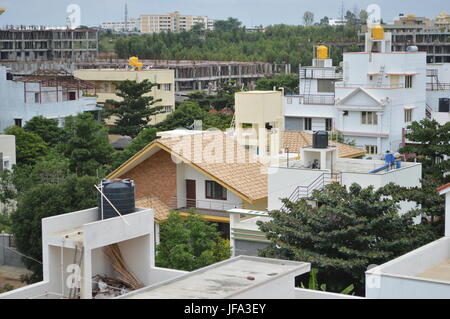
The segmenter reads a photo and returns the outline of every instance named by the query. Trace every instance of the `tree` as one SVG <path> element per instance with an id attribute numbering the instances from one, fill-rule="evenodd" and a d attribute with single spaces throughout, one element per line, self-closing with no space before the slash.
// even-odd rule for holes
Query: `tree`
<path id="1" fill-rule="evenodd" d="M 104 109 L 104 115 L 107 117 L 113 116 L 115 120 L 115 127 L 111 128 L 110 131 L 112 133 L 129 136 L 133 138 L 137 136 L 143 129 L 147 128 L 152 117 L 162 111 L 163 106 L 154 107 L 154 104 L 162 100 L 156 100 L 151 96 L 148 95 L 156 84 L 151 83 L 147 80 L 140 82 L 126 80 L 120 83 L 117 87 L 117 96 L 123 99 L 123 101 L 107 100 Z"/>
<path id="2" fill-rule="evenodd" d="M 157 129 L 153 128 L 149 128 L 140 132 L 138 136 L 132 140 L 131 144 L 126 147 L 123 151 L 116 151 L 113 155 L 113 159 L 112 170 L 118 167 L 138 152 L 150 143 L 157 138 Z"/>
<path id="3" fill-rule="evenodd" d="M 324 16 L 320 21 L 320 25 L 329 25 L 329 18 L 326 16 Z"/>
<path id="4" fill-rule="evenodd" d="M 191 214 L 184 220 L 177 212 L 172 212 L 169 216 L 167 221 L 160 224 L 160 235 L 161 241 L 157 248 L 156 262 L 157 266 L 161 267 L 181 270 L 192 271 L 226 259 L 230 257 L 231 253 L 229 242 L 221 237 L 214 224 L 210 224 L 204 220 L 201 216 L 195 214 Z"/>
<path id="5" fill-rule="evenodd" d="M 424 175 L 430 175 L 430 178 L 434 178 L 439 183 L 444 184 L 450 181 L 450 177 L 447 173 L 450 169 L 450 159 L 445 160 L 446 157 L 450 157 L 450 122 L 448 122 L 444 125 L 440 125 L 436 120 L 424 119 L 418 122 L 414 120 L 407 128 L 406 138 L 414 142 L 405 146 L 400 149 L 400 153 L 412 153 L 418 155 L 418 160 L 423 163 Z"/>
<path id="6" fill-rule="evenodd" d="M 359 17 L 361 24 L 367 24 L 368 14 L 368 12 L 366 10 L 362 9 L 359 13 Z"/>
<path id="7" fill-rule="evenodd" d="M 99 182 L 97 178 L 85 176 L 81 177 L 71 175 L 62 184 L 54 184 L 46 183 L 33 185 L 19 196 L 17 210 L 11 215 L 12 225 L 12 231 L 15 237 L 17 247 L 20 252 L 30 258 L 23 258 L 23 261 L 27 268 L 33 272 L 32 276 L 27 279 L 28 283 L 36 282 L 42 279 L 42 265 L 37 261 L 42 261 L 42 237 L 41 220 L 44 218 L 61 214 L 85 209 L 96 206 L 96 191 L 93 185 Z"/>
<path id="8" fill-rule="evenodd" d="M 293 94 L 298 93 L 298 89 L 299 83 L 298 77 L 294 74 L 285 74 L 281 75 L 277 75 L 270 78 L 263 78 L 256 81 L 256 90 L 273 90 L 274 87 L 279 88 L 283 87 L 285 89 L 285 93 L 289 94 Z"/>
<path id="9" fill-rule="evenodd" d="M 226 20 L 219 20 L 215 21 L 214 26 L 215 31 L 218 32 L 234 32 L 238 31 L 242 24 L 239 20 L 231 17 L 230 17 Z"/>
<path id="10" fill-rule="evenodd" d="M 362 295 L 364 291 L 364 274 L 370 264 L 381 264 L 405 253 L 423 244 L 429 240 L 420 225 L 414 225 L 412 218 L 415 213 L 398 214 L 398 206 L 394 199 L 383 196 L 383 189 L 375 191 L 373 187 L 363 188 L 355 183 L 348 188 L 335 183 L 326 186 L 323 191 L 314 191 L 313 200 L 317 202 L 317 206 L 313 206 L 305 198 L 295 202 L 283 201 L 288 209 L 271 211 L 272 221 L 258 223 L 261 229 L 272 244 L 260 253 L 263 257 L 271 257 L 309 262 L 320 271 L 322 277 L 331 291 L 340 292 L 352 282 L 355 286 L 355 291 Z"/>
<path id="11" fill-rule="evenodd" d="M 306 26 L 311 26 L 313 24 L 314 20 L 314 13 L 313 13 L 310 11 L 305 11 L 303 17 L 303 24 Z"/>
<path id="12" fill-rule="evenodd" d="M 22 128 L 15 126 L 6 129 L 4 133 L 8 135 L 15 135 L 16 139 L 16 159 L 18 165 L 33 165 L 41 158 L 46 154 L 48 149 L 45 143 L 39 135 L 29 132 L 27 132 Z"/>
<path id="13" fill-rule="evenodd" d="M 107 165 L 111 164 L 112 154 L 114 150 L 108 141 L 108 135 L 107 130 L 100 125 L 89 112 L 75 116 L 71 116 L 66 119 L 64 131 L 65 131 L 65 138 L 58 148 L 65 157 L 69 159 L 70 163 L 69 167 L 71 171 L 79 175 L 85 175 L 96 176 L 96 174 L 107 169 Z"/>
<path id="14" fill-rule="evenodd" d="M 58 120 L 54 119 L 48 119 L 41 116 L 36 116 L 26 123 L 24 127 L 24 130 L 31 133 L 34 133 L 42 138 L 42 139 L 50 148 L 60 143 L 63 137 L 64 131 L 62 128 L 58 127 Z"/>

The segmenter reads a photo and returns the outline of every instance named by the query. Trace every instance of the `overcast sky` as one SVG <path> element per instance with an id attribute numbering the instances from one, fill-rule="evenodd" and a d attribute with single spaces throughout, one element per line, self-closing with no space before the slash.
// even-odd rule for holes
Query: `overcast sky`
<path id="1" fill-rule="evenodd" d="M 65 25 L 66 17 L 66 7 L 72 3 L 80 4 L 82 12 L 81 24 L 91 26 L 98 25 L 106 21 L 117 21 L 124 20 L 124 5 L 128 4 L 129 17 L 137 17 L 141 14 L 161 14 L 175 11 L 179 11 L 184 14 L 201 15 L 206 15 L 214 19 L 225 19 L 229 17 L 235 17 L 248 26 L 278 24 L 301 24 L 303 11 L 313 11 L 317 22 L 322 16 L 339 17 L 341 9 L 342 0 L 204 0 L 0 0 L 0 7 L 8 9 L 0 18 L 0 26 L 11 24 L 60 26 Z M 368 4 L 375 3 L 381 6 L 382 16 L 385 21 L 390 21 L 400 13 L 412 13 L 418 16 L 434 17 L 442 11 L 450 12 L 450 0 L 380 0 L 376 1 L 354 0 L 344 0 L 344 9 L 366 8 Z"/>

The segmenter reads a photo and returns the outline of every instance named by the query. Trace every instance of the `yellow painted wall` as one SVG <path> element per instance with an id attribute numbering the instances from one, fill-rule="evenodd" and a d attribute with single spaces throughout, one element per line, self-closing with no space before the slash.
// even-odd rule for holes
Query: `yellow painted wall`
<path id="1" fill-rule="evenodd" d="M 175 79 L 174 70 L 166 69 L 145 70 L 136 72 L 123 69 L 83 69 L 74 71 L 74 76 L 80 79 L 92 82 L 97 86 L 97 99 L 98 103 L 104 103 L 107 99 L 121 100 L 121 98 L 115 95 L 115 89 L 117 84 L 122 81 L 129 80 L 140 82 L 146 79 L 153 83 L 160 84 L 160 90 L 155 85 L 149 95 L 154 97 L 154 99 L 161 99 L 161 102 L 156 103 L 154 106 L 172 106 L 172 112 L 175 108 Z M 168 113 L 163 113 L 155 116 L 152 119 L 150 124 L 155 124 L 160 122 L 166 118 Z M 170 84 L 170 91 L 166 91 L 164 88 L 164 84 Z M 107 120 L 106 125 L 112 125 L 113 120 Z"/>

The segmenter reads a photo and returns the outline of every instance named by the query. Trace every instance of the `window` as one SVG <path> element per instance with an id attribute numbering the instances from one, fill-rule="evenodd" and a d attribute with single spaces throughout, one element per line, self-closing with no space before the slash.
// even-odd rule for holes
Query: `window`
<path id="1" fill-rule="evenodd" d="M 22 119 L 14 119 L 15 126 L 20 127 L 22 127 Z"/>
<path id="2" fill-rule="evenodd" d="M 207 199 L 226 200 L 227 200 L 227 190 L 219 184 L 213 181 L 205 181 L 205 186 L 206 192 L 205 196 Z"/>
<path id="3" fill-rule="evenodd" d="M 171 113 L 172 111 L 172 106 L 164 106 L 163 110 L 164 110 L 165 113 Z"/>
<path id="4" fill-rule="evenodd" d="M 317 92 L 322 93 L 334 93 L 335 91 L 334 81 L 332 80 L 330 80 L 318 79 L 317 82 L 318 87 Z"/>
<path id="5" fill-rule="evenodd" d="M 371 125 L 378 125 L 378 120 L 376 112 L 361 112 L 361 122 L 362 124 Z"/>
<path id="6" fill-rule="evenodd" d="M 407 123 L 412 122 L 412 111 L 414 110 L 410 109 L 405 109 L 404 112 L 404 122 Z"/>
<path id="7" fill-rule="evenodd" d="M 312 129 L 312 118 L 304 118 L 304 130 L 309 131 L 313 130 Z"/>
<path id="8" fill-rule="evenodd" d="M 413 82 L 413 77 L 412 75 L 408 75 L 406 76 L 405 77 L 405 88 L 412 88 Z"/>
<path id="9" fill-rule="evenodd" d="M 165 84 L 163 85 L 164 91 L 171 91 L 171 84 Z"/>
<path id="10" fill-rule="evenodd" d="M 376 145 L 365 145 L 366 153 L 371 154 L 378 154 L 378 150 Z"/>
<path id="11" fill-rule="evenodd" d="M 292 98 L 287 98 L 287 104 L 292 104 Z"/>
<path id="12" fill-rule="evenodd" d="M 35 100 L 34 98 L 35 102 L 36 103 L 40 103 L 40 93 L 35 93 Z"/>
<path id="13" fill-rule="evenodd" d="M 332 119 L 325 119 L 325 123 L 326 131 L 332 131 Z"/>

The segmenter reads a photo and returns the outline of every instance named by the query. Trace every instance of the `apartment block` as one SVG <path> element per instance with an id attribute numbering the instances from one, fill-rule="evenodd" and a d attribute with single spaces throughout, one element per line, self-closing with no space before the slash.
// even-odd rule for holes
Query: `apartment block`
<path id="1" fill-rule="evenodd" d="M 98 54 L 98 31 L 94 29 L 62 29 L 52 29 L 45 27 L 27 27 L 23 26 L 19 27 L 11 27 L 0 30 L 0 62 L 17 61 L 43 61 L 60 59 L 80 61 L 93 60 L 97 58 Z"/>
<path id="2" fill-rule="evenodd" d="M 117 32 L 136 32 L 140 30 L 140 19 L 136 19 L 132 18 L 127 21 L 127 22 L 123 21 L 109 22 L 103 22 L 100 26 L 104 29 L 111 30 Z"/>
<path id="3" fill-rule="evenodd" d="M 161 14 L 141 15 L 140 18 L 140 31 L 143 33 L 157 33 L 165 31 L 177 32 L 182 31 L 189 31 L 196 24 L 204 24 L 205 29 L 212 30 L 214 27 L 214 20 L 210 19 L 206 16 L 183 15 L 178 12 L 171 13 L 160 15 Z"/>

